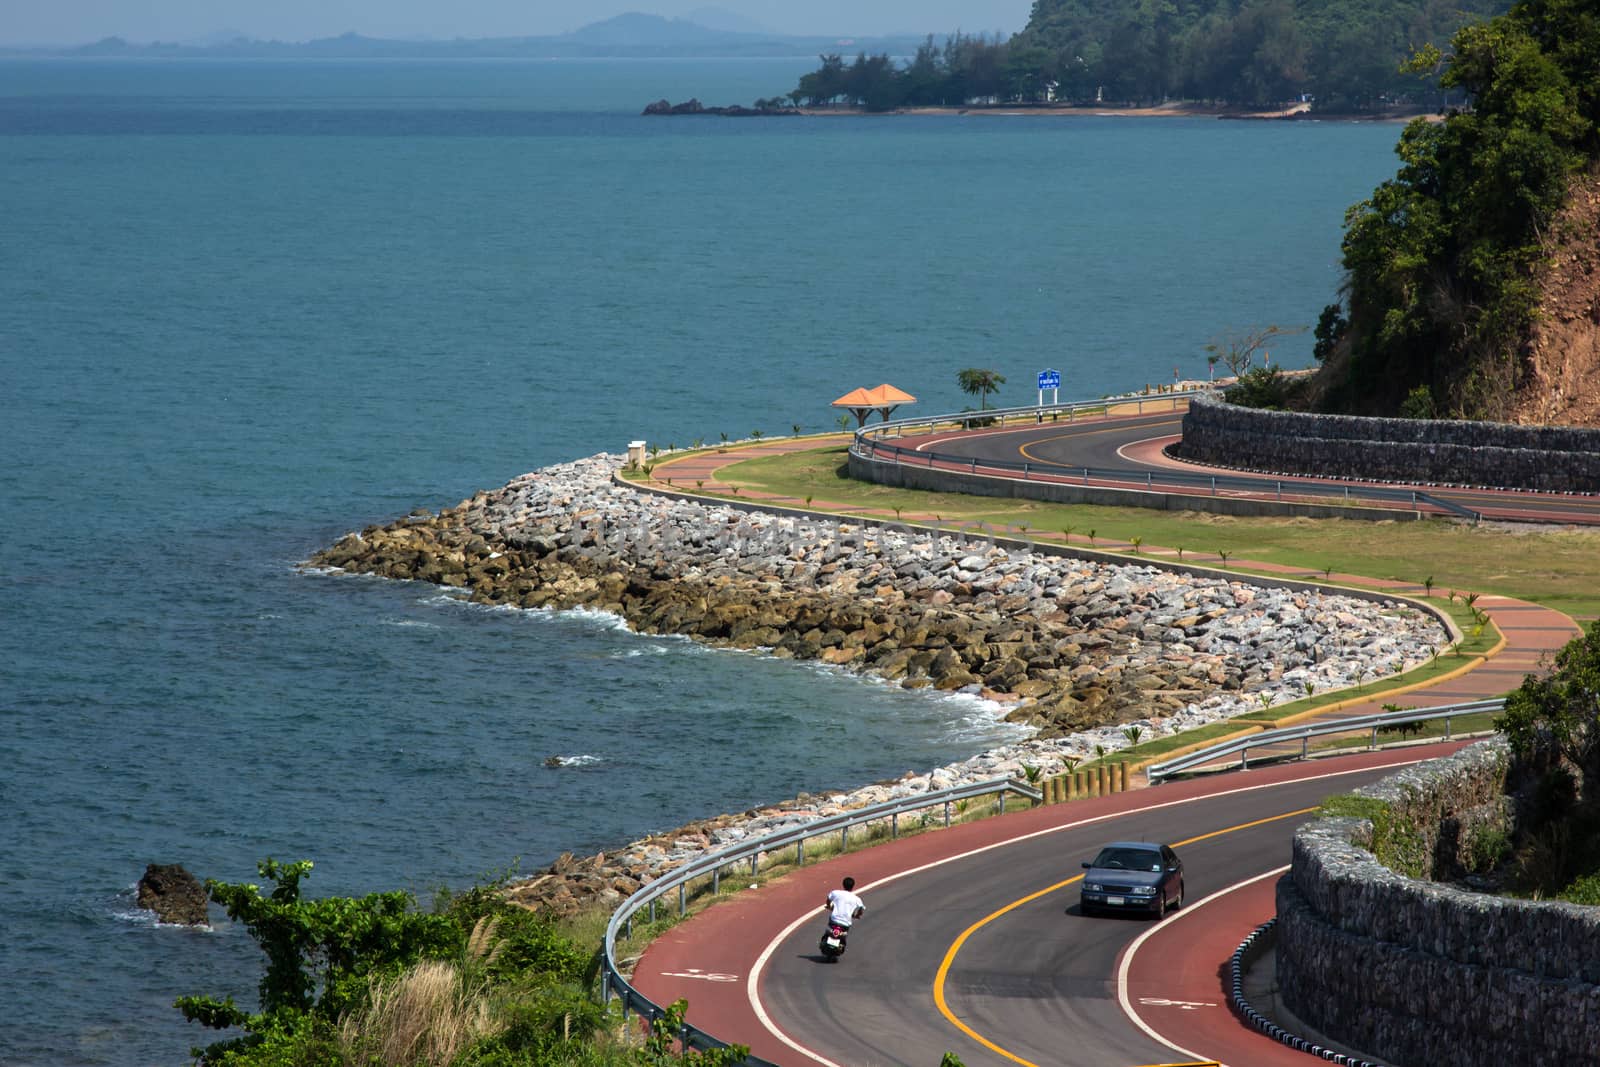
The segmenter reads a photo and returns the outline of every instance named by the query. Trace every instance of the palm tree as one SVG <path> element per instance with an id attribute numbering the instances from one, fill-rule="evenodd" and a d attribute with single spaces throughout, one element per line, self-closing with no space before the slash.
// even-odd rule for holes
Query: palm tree
<path id="1" fill-rule="evenodd" d="M 962 390 L 970 395 L 980 396 L 980 410 L 986 409 L 986 395 L 992 391 L 997 392 L 1000 385 L 1005 384 L 1006 378 L 992 369 L 969 368 L 958 371 L 958 382 Z"/>

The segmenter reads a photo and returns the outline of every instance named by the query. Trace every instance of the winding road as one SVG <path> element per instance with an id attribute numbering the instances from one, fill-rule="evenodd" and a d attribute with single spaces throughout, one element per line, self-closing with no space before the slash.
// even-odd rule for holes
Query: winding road
<path id="1" fill-rule="evenodd" d="M 635 971 L 634 985 L 659 1004 L 686 997 L 696 1026 L 750 1044 L 757 1055 L 783 1065 L 937 1065 L 948 1050 L 970 1067 L 1025 1064 L 1100 1067 L 1218 1061 L 1253 1067 L 1307 1065 L 1312 1060 L 1242 1027 L 1227 1006 L 1221 968 L 1236 945 L 1272 910 L 1272 883 L 1288 862 L 1291 835 L 1323 798 L 1381 778 L 1398 767 L 1457 748 L 1443 745 L 1292 764 L 1042 808 L 885 844 L 810 867 L 720 904 L 663 935 L 648 948 Z M 1079 865 L 1108 839 L 1170 840 L 1184 859 L 1187 903 L 1160 924 L 1133 917 L 1085 918 L 1077 908 Z M 828 965 L 817 951 L 824 895 L 850 873 L 868 906 L 842 961 Z"/>
<path id="2" fill-rule="evenodd" d="M 776 882 L 740 893 L 669 931 L 646 948 L 633 973 L 634 986 L 659 1005 L 685 997 L 693 1024 L 783 1066 L 936 1065 L 947 1050 L 969 1065 L 1105 1067 L 1214 1062 L 1243 1067 L 1304 1067 L 1320 1061 L 1267 1039 L 1239 1022 L 1227 1005 L 1224 968 L 1235 946 L 1274 911 L 1273 886 L 1289 861 L 1291 835 L 1323 798 L 1384 777 L 1401 766 L 1454 751 L 1459 745 L 1433 745 L 1271 766 L 1039 808 L 884 844 L 797 871 Z M 1138 488 L 1177 464 L 1161 451 L 1178 433 L 1178 416 L 1167 413 L 896 439 L 896 445 L 968 459 L 1026 461 L 1038 467 L 1083 466 L 1123 470 Z M 1173 843 L 1184 860 L 1188 903 L 1159 924 L 1133 918 L 1085 918 L 1076 907 L 1080 863 L 1115 838 Z M 1411 695 L 1428 704 L 1500 695 L 1578 632 L 1572 619 L 1504 596 L 1480 600 L 1507 639 L 1485 662 Z M 1591 498 L 1432 488 L 1493 519 L 1574 523 L 1600 521 L 1600 506 Z M 840 963 L 827 965 L 817 952 L 824 896 L 850 873 L 869 907 Z M 694 480 L 719 489 L 721 467 L 755 456 L 818 446 L 815 440 L 758 443 L 657 464 L 651 481 Z M 1336 581 L 1421 593 L 1415 586 L 1339 574 Z M 750 491 L 751 502 L 801 503 Z M 1276 570 L 1262 562 L 1235 561 L 1250 569 Z M 1355 704 L 1344 715 L 1378 710 Z"/>
<path id="3" fill-rule="evenodd" d="M 986 430 L 946 432 L 896 438 L 885 442 L 917 453 L 977 461 L 978 473 L 1016 477 L 1016 471 L 983 468 L 985 463 L 1029 464 L 1031 480 L 1065 479 L 1067 469 L 1093 468 L 1096 473 L 1093 485 L 1144 490 L 1155 489 L 1173 496 L 1204 495 L 1196 486 L 1162 482 L 1162 475 L 1227 475 L 1230 495 L 1270 498 L 1293 494 L 1295 486 L 1348 487 L 1358 498 L 1373 482 L 1254 474 L 1185 462 L 1166 455 L 1164 450 L 1181 438 L 1182 412 L 1163 412 L 1150 414 L 1100 416 Z M 1492 520 L 1576 524 L 1600 524 L 1600 498 L 1593 496 L 1437 486 L 1396 486 L 1390 488 L 1414 488 Z M 936 464 L 962 470 L 968 469 L 967 463 Z M 1253 491 L 1243 486 L 1253 482 L 1260 486 Z M 1327 501 L 1325 496 L 1306 499 Z"/>

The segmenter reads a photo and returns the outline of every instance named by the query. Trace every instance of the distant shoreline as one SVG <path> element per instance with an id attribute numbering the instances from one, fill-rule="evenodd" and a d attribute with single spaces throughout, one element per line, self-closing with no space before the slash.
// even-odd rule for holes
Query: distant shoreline
<path id="1" fill-rule="evenodd" d="M 1408 122 L 1416 118 L 1439 122 L 1443 118 L 1434 111 L 1413 107 L 1371 112 L 1327 113 L 1313 111 L 1311 103 L 1297 103 L 1281 109 L 1252 110 L 1185 102 L 1140 107 L 1109 105 L 1040 104 L 1030 105 L 913 106 L 873 111 L 858 106 L 788 107 L 703 106 L 697 98 L 672 106 L 665 98 L 647 106 L 644 113 L 658 116 L 715 115 L 742 117 L 801 116 L 830 117 L 951 116 L 975 115 L 1001 117 L 1045 116 L 1066 117 L 1205 118 L 1247 121 Z"/>
<path id="2" fill-rule="evenodd" d="M 1296 104 L 1284 109 L 1254 110 L 1189 103 L 1171 103 L 1146 107 L 1126 107 L 1102 104 L 1088 105 L 1054 104 L 1026 105 L 908 107 L 879 112 L 869 112 L 861 108 L 798 108 L 799 114 L 816 116 L 947 115 L 1098 117 L 1209 118 L 1234 120 L 1407 122 L 1418 117 L 1436 119 L 1435 112 L 1414 108 L 1365 113 L 1316 113 L 1310 104 Z"/>

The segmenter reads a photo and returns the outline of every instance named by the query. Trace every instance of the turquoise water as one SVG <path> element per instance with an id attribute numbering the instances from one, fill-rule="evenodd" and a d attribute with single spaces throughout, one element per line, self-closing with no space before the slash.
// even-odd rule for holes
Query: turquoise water
<path id="1" fill-rule="evenodd" d="M 301 574 L 293 564 L 353 527 L 457 500 L 537 466 L 626 445 L 828 427 L 833 396 L 887 380 L 919 396 L 922 412 L 963 407 L 956 370 L 989 366 L 1008 376 L 998 402 L 1026 403 L 1037 370 L 1059 368 L 1066 398 L 1206 374 L 1204 343 L 1230 328 L 1310 323 L 1335 294 L 1342 210 L 1392 171 L 1396 126 L 1029 117 L 642 119 L 637 110 L 657 97 L 733 104 L 788 90 L 810 61 L 546 63 L 0 63 L 0 601 L 0 990 L 0 1064 L 174 1064 L 211 1035 L 183 1023 L 170 1003 L 187 992 L 252 997 L 260 960 L 242 931 L 156 929 L 132 910 L 132 886 L 148 862 L 181 862 L 201 876 L 250 881 L 258 858 L 314 859 L 313 893 L 465 885 L 488 873 L 618 844 L 701 816 L 951 762 L 1007 735 L 976 703 L 913 694 L 808 667 L 629 635 L 604 618 L 482 611 L 417 585 Z M 1288 339 L 1273 361 L 1305 364 L 1310 337 Z M 546 769 L 547 755 L 592 756 L 584 765 Z"/>

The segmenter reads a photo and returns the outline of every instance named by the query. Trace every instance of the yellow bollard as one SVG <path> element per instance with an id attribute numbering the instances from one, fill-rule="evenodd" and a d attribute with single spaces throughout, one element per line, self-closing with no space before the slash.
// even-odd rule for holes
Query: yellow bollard
<path id="1" fill-rule="evenodd" d="M 1084 776 L 1083 772 L 1075 772 L 1072 774 L 1070 799 L 1079 799 L 1083 797 L 1085 788 L 1084 783 Z"/>

